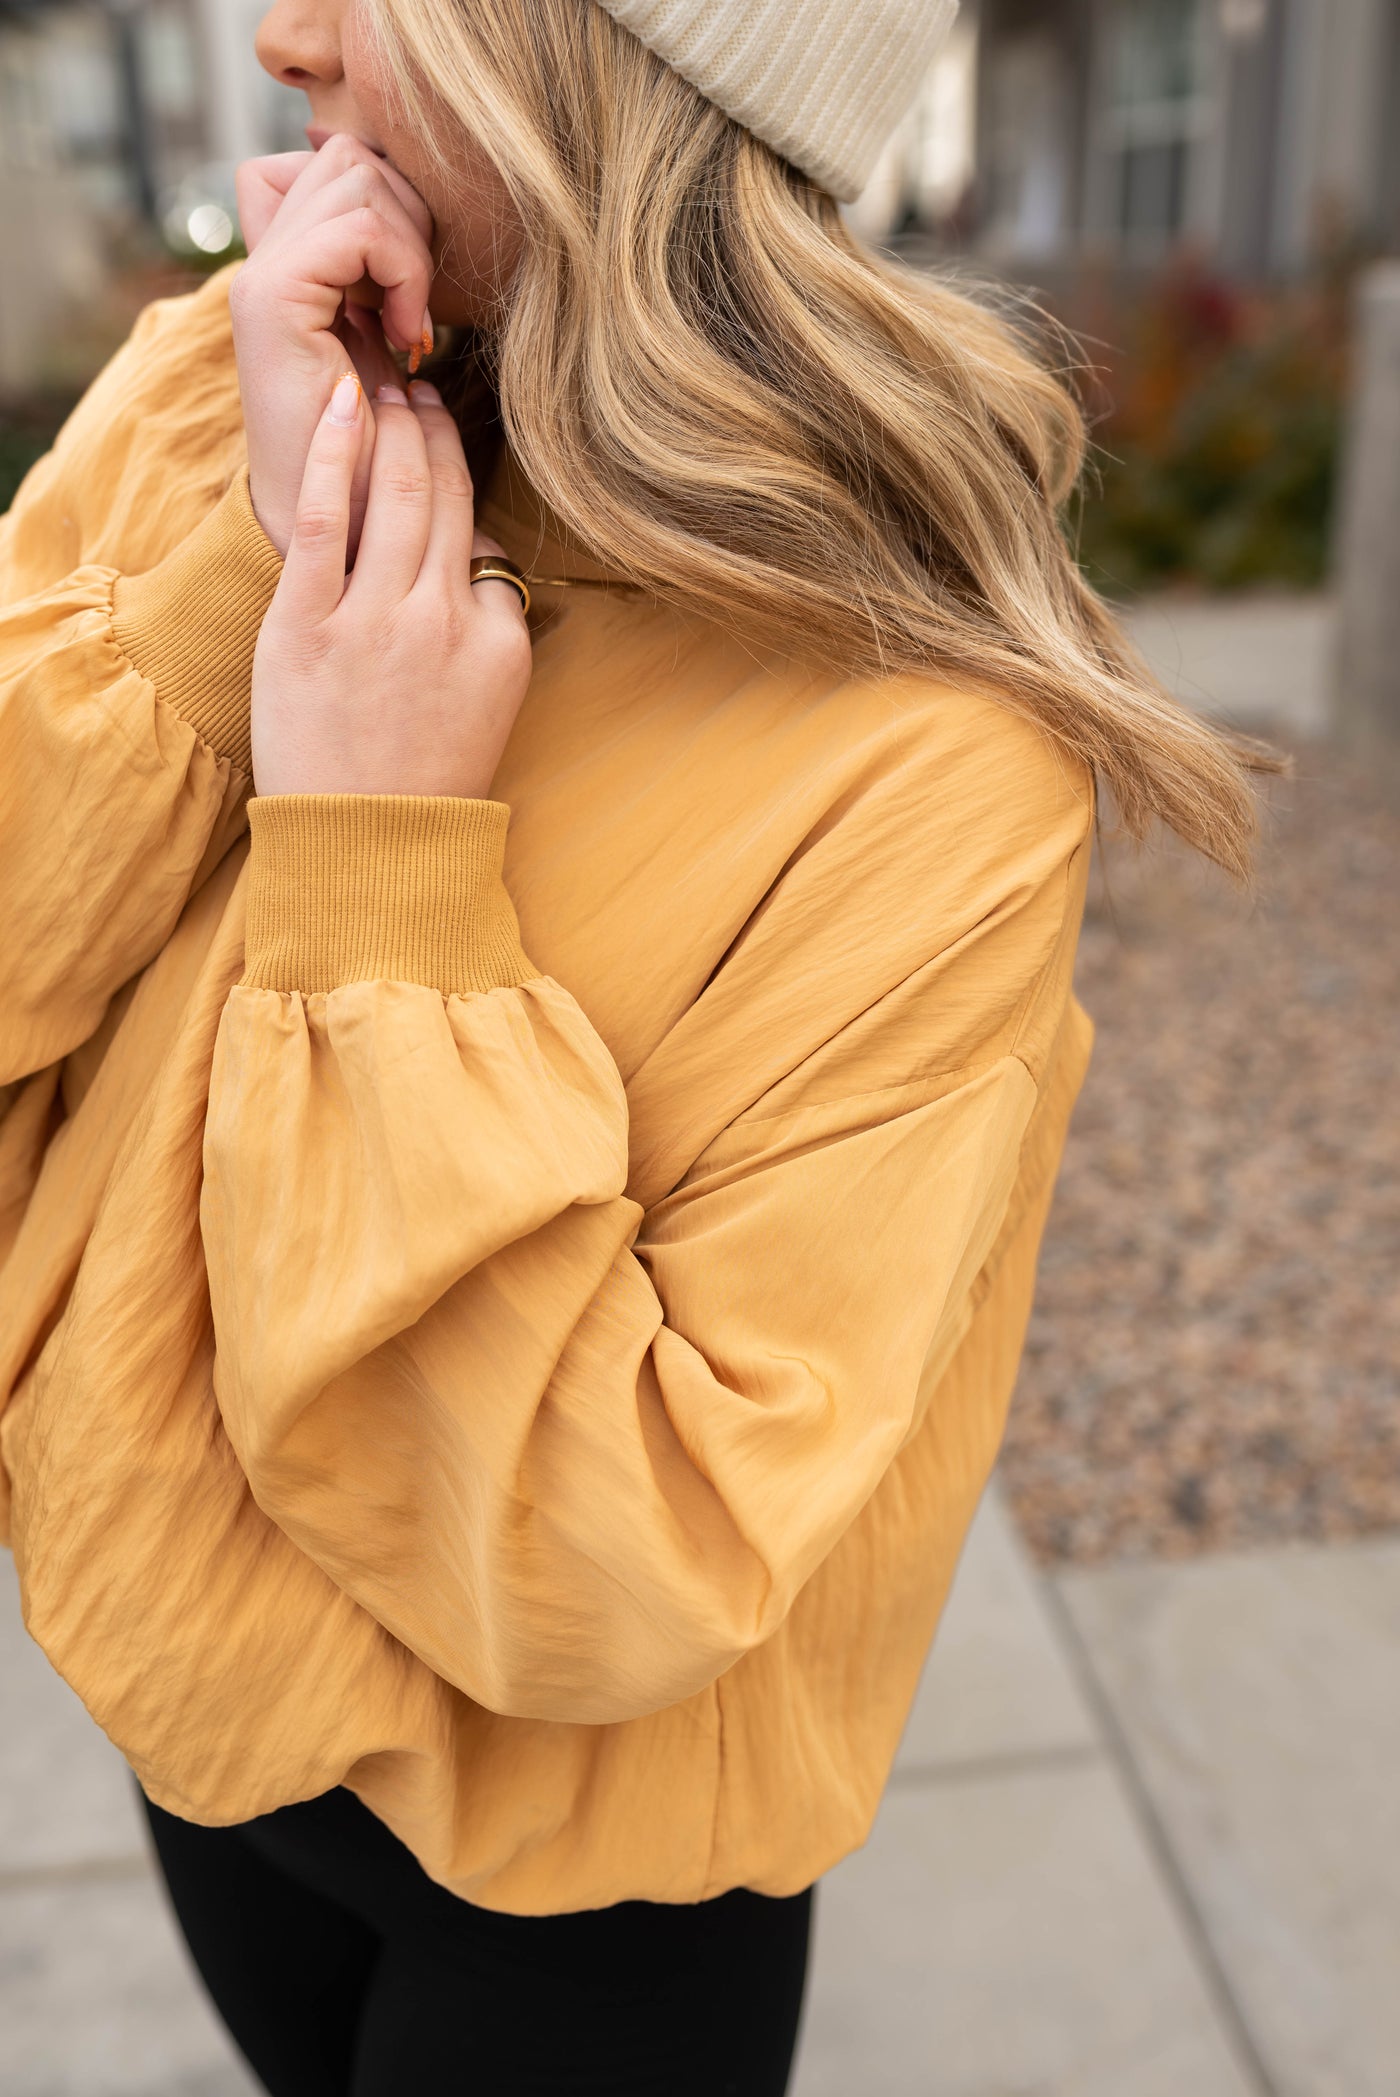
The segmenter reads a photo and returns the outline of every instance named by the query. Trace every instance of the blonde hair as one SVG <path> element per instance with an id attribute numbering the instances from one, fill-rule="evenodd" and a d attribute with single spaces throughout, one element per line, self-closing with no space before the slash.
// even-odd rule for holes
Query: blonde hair
<path id="1" fill-rule="evenodd" d="M 450 185 L 467 138 L 497 167 L 526 228 L 524 248 L 492 347 L 492 374 L 508 442 L 541 497 L 599 560 L 670 600 L 861 676 L 915 670 L 992 689 L 1094 769 L 1128 834 L 1140 838 L 1156 818 L 1236 875 L 1247 873 L 1258 814 L 1247 772 L 1277 768 L 1267 751 L 1223 735 L 1167 697 L 1075 562 L 1059 521 L 1086 457 L 1086 427 L 1073 393 L 998 314 L 946 283 L 879 258 L 853 239 L 831 198 L 706 100 L 589 0 L 368 0 L 387 81 Z"/>

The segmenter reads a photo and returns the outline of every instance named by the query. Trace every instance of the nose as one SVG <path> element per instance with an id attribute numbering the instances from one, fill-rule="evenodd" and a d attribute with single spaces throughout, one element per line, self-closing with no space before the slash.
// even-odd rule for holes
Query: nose
<path id="1" fill-rule="evenodd" d="M 256 38 L 256 52 L 261 65 L 274 79 L 303 91 L 334 84 L 343 79 L 338 0 L 277 0 L 261 21 Z"/>

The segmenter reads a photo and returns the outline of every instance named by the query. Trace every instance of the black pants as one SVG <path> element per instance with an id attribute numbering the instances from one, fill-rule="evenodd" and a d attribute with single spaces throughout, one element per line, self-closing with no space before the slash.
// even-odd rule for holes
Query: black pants
<path id="1" fill-rule="evenodd" d="M 541 2097 L 546 2093 L 597 2093 L 597 2097 L 782 2097 L 790 2076 L 806 1972 L 812 1894 L 777 1900 L 740 1890 L 694 1907 L 632 1902 L 596 1911 L 537 1919 L 500 1915 L 460 1900 L 428 1878 L 409 1850 L 344 1788 L 229 1829 L 209 1829 L 185 1822 L 144 1801 L 170 1898 L 198 1969 L 226 2026 L 272 2097 Z"/>

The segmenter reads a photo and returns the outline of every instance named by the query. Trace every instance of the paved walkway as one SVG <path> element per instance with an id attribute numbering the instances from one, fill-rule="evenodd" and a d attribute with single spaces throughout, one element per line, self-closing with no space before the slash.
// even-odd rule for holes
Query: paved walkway
<path id="1" fill-rule="evenodd" d="M 983 1505 L 873 1840 L 822 1887 L 812 1996 L 794 2097 L 1394 2097 L 1400 2044 L 1400 1540 L 1079 1573 L 1049 1583 L 1032 1571 L 996 1494 Z M 22 1631 L 7 1557 L 0 1617 L 0 2049 L 5 2097 L 250 2097 L 251 2089 L 187 1970 L 150 1873 L 124 1766 Z"/>

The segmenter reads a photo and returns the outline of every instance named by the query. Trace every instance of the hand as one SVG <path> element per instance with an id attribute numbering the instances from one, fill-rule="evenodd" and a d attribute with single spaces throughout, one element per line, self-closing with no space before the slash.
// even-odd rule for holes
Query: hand
<path id="1" fill-rule="evenodd" d="M 344 374 L 312 437 L 286 563 L 257 644 L 252 681 L 252 751 L 258 794 L 320 793 L 486 796 L 528 687 L 532 667 L 529 635 L 516 589 L 503 582 L 469 583 L 470 558 L 502 549 L 474 531 L 474 493 L 457 428 L 434 388 L 418 382 L 409 400 L 397 386 L 383 389 L 378 402 L 368 505 L 354 573 L 345 574 L 352 488 L 368 414 L 357 377 Z"/>
<path id="2" fill-rule="evenodd" d="M 397 170 L 353 137 L 337 134 L 316 153 L 288 153 L 246 163 L 238 171 L 239 209 L 251 257 L 233 281 L 230 298 L 255 513 L 278 552 L 286 555 L 311 438 L 323 403 L 350 356 L 370 393 L 399 379 L 388 348 L 430 347 L 431 216 L 424 201 Z M 352 494 L 347 556 L 355 558 L 369 483 L 374 419 L 365 414 Z M 382 317 L 364 302 L 382 295 Z"/>

